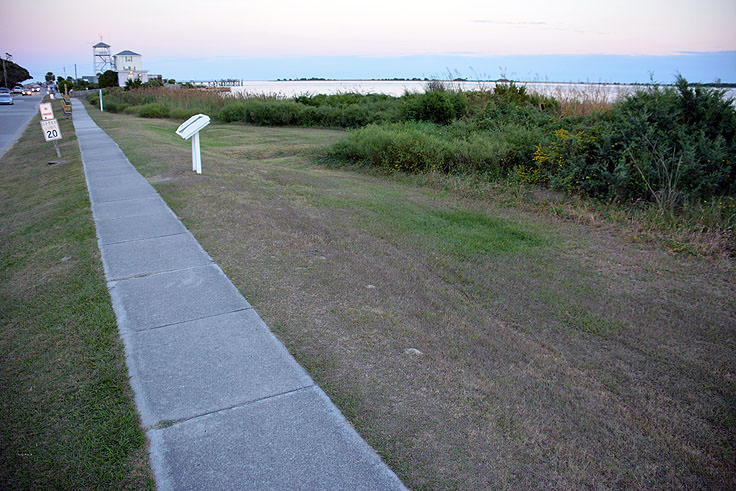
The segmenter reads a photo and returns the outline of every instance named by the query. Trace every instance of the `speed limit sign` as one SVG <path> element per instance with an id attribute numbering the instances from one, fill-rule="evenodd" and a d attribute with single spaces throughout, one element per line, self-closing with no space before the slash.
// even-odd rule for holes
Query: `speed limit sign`
<path id="1" fill-rule="evenodd" d="M 49 120 L 44 120 L 39 123 L 41 123 L 42 131 L 44 135 L 45 141 L 50 141 L 62 139 L 62 136 L 59 127 L 57 119 L 51 119 Z"/>

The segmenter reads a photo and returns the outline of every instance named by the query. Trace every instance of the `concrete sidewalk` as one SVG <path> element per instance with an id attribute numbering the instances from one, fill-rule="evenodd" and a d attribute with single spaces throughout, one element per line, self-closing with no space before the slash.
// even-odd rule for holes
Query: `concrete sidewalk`
<path id="1" fill-rule="evenodd" d="M 73 120 L 79 142 L 106 275 L 138 407 L 150 442 L 151 458 L 158 489 L 405 489 L 400 481 L 347 422 L 336 407 L 291 356 L 220 269 L 147 182 L 130 163 L 114 141 L 92 121 L 82 104 L 75 98 Z"/>

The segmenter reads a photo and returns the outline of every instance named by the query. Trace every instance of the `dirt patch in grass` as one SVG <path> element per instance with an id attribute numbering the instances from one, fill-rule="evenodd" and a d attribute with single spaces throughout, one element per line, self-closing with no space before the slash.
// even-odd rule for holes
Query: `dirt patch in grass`
<path id="1" fill-rule="evenodd" d="M 58 144 L 65 161 L 64 165 L 47 165 L 56 156 L 53 145 L 44 142 L 37 116 L 21 139 L 0 161 L 0 360 L 0 489 L 153 489 L 145 438 L 133 402 L 123 351 L 104 278 L 78 147 L 71 121 L 59 120 L 64 139 Z"/>
<path id="2" fill-rule="evenodd" d="M 308 150 L 335 140 L 341 132 L 214 125 L 202 134 L 204 176 L 191 174 L 190 146 L 173 135 L 176 123 L 93 112 L 96 118 L 156 188 L 311 375 L 408 486 L 415 488 L 610 488 L 733 487 L 736 483 L 736 383 L 736 279 L 732 262 L 676 256 L 620 233 L 617 228 L 557 219 L 486 198 L 428 188 L 402 179 L 314 166 Z"/>

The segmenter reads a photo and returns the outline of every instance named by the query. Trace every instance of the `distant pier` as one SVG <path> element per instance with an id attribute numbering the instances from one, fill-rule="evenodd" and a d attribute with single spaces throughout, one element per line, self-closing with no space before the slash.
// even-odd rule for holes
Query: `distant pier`
<path id="1" fill-rule="evenodd" d="M 219 79 L 221 80 L 203 81 L 191 81 L 190 83 L 196 86 L 201 86 L 210 88 L 227 87 L 239 87 L 243 86 L 243 80 L 237 79 Z"/>

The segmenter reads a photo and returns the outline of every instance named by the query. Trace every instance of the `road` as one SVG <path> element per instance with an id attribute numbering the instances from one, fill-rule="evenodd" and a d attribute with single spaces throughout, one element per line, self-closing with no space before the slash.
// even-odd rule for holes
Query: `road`
<path id="1" fill-rule="evenodd" d="M 15 105 L 0 105 L 0 158 L 10 148 L 17 138 L 19 138 L 34 114 L 39 113 L 38 105 L 41 101 L 46 91 L 43 91 L 32 96 L 24 96 L 16 95 L 14 98 Z"/>

